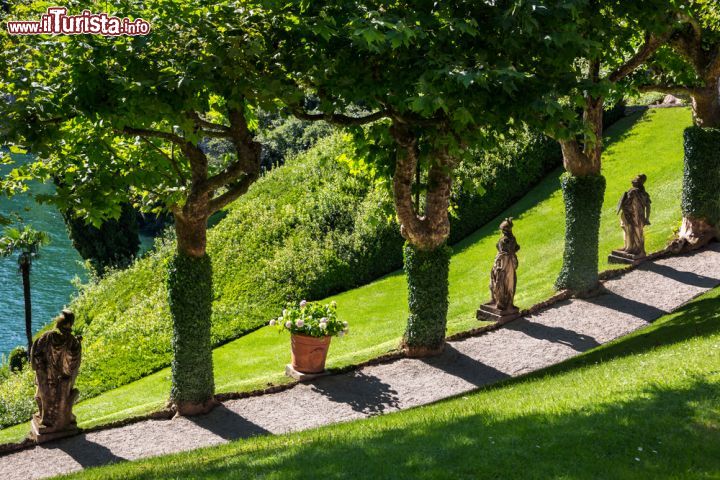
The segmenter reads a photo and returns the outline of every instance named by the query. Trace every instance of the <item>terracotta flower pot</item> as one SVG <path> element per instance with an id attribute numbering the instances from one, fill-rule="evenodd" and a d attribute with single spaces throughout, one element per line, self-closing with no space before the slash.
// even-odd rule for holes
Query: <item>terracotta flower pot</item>
<path id="1" fill-rule="evenodd" d="M 328 336 L 317 338 L 299 334 L 291 334 L 292 367 L 297 371 L 304 373 L 319 373 L 324 371 L 327 354 L 332 337 Z"/>

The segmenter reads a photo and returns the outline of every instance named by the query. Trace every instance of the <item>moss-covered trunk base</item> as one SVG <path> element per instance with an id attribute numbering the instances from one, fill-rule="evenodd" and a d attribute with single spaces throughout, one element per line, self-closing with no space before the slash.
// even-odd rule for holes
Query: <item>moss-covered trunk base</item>
<path id="1" fill-rule="evenodd" d="M 173 335 L 172 342 L 174 357 L 172 363 L 172 384 L 170 401 L 178 415 L 195 415 L 205 413 L 214 407 L 214 382 L 211 337 L 212 279 L 212 270 L 210 258 L 206 255 L 198 258 L 179 253 L 170 262 L 168 276 L 169 305 L 173 323 Z"/>
<path id="2" fill-rule="evenodd" d="M 563 265 L 555 285 L 558 290 L 568 290 L 580 294 L 596 291 L 599 285 L 598 268 L 598 259 L 600 219 L 606 183 L 605 178 L 601 175 L 590 175 L 579 177 L 565 173 L 562 178 L 561 183 L 566 213 L 566 223 Z"/>
<path id="3" fill-rule="evenodd" d="M 677 240 L 672 244 L 675 250 L 691 250 L 703 247 L 713 240 L 718 238 L 718 227 L 720 227 L 720 129 L 695 127 L 687 128 L 684 135 L 684 147 L 685 151 L 682 202 L 683 221 Z"/>
<path id="4" fill-rule="evenodd" d="M 420 250 L 406 242 L 404 249 L 404 268 L 406 273 L 408 285 L 409 318 L 403 340 L 402 347 L 406 354 L 411 357 L 423 357 L 435 355 L 441 353 L 445 344 L 448 304 L 448 290 L 449 266 L 452 249 L 445 245 L 429 251 Z"/>

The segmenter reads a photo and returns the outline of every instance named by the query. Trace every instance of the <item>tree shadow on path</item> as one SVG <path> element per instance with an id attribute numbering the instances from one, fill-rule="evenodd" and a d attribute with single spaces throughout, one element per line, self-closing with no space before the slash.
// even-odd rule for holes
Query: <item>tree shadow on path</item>
<path id="1" fill-rule="evenodd" d="M 224 405 L 220 403 L 213 411 L 206 415 L 185 418 L 198 426 L 228 441 L 264 434 L 269 434 L 270 432 L 262 427 L 251 422 L 235 412 L 229 409 Z"/>
<path id="2" fill-rule="evenodd" d="M 716 279 L 691 272 L 678 270 L 672 267 L 655 263 L 648 263 L 642 266 L 642 269 L 645 270 L 656 273 L 684 284 L 707 289 L 712 288 L 720 284 L 720 281 Z"/>
<path id="3" fill-rule="evenodd" d="M 396 410 L 400 407 L 399 402 L 398 392 L 375 376 L 369 375 L 361 371 L 355 371 L 344 375 L 321 378 L 315 381 L 311 386 L 314 391 L 323 395 L 331 401 L 348 405 L 355 411 L 368 415 L 375 415 L 384 413 L 388 410 Z"/>
<path id="4" fill-rule="evenodd" d="M 81 435 L 47 443 L 43 448 L 53 449 L 57 449 L 62 451 L 71 457 L 84 468 L 93 467 L 127 460 L 114 454 L 111 450 L 100 444 L 90 441 L 86 437 L 86 433 Z"/>
<path id="5" fill-rule="evenodd" d="M 583 352 L 600 345 L 594 338 L 565 328 L 546 325 L 529 321 L 525 319 L 520 319 L 504 327 L 507 329 L 521 332 L 536 339 L 545 340 L 555 343 L 559 343 L 570 347 L 579 352 Z"/>
<path id="6" fill-rule="evenodd" d="M 608 291 L 602 295 L 594 298 L 585 299 L 586 302 L 614 311 L 623 313 L 640 319 L 649 323 L 667 314 L 668 312 L 659 308 L 625 297 L 611 291 Z"/>
<path id="7" fill-rule="evenodd" d="M 442 354 L 436 357 L 427 358 L 422 360 L 425 364 L 443 371 L 449 374 L 462 379 L 471 384 L 477 386 L 482 386 L 505 379 L 511 376 L 485 364 L 459 351 L 455 347 L 448 343 L 445 348 Z M 438 384 L 438 388 L 443 387 Z"/>

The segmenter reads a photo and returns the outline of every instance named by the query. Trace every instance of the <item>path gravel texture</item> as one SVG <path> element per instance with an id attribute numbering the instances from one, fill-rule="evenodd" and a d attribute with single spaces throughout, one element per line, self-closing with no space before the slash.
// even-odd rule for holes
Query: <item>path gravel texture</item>
<path id="1" fill-rule="evenodd" d="M 574 299 L 558 303 L 538 314 L 516 320 L 503 328 L 475 337 L 449 343 L 444 355 L 431 359 L 402 359 L 379 365 L 365 367 L 349 373 L 323 377 L 278 393 L 225 402 L 207 416 L 169 420 L 149 420 L 122 427 L 89 433 L 45 444 L 0 457 L 0 476 L 3 480 L 40 478 L 119 461 L 131 460 L 194 449 L 260 434 L 279 434 L 391 412 L 428 403 L 473 390 L 484 385 L 546 367 L 629 333 L 672 311 L 702 293 L 720 284 L 720 246 L 716 246 L 692 255 L 668 258 L 645 264 L 619 278 L 605 282 L 607 293 L 591 299 Z"/>

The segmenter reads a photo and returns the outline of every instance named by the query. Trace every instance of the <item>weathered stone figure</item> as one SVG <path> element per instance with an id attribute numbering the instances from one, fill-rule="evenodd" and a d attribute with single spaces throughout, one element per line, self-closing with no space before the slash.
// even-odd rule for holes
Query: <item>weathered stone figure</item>
<path id="1" fill-rule="evenodd" d="M 651 224 L 649 220 L 651 207 L 651 200 L 643 185 L 647 179 L 646 175 L 642 174 L 632 180 L 632 188 L 624 193 L 618 204 L 617 211 L 620 216 L 624 237 L 624 247 L 619 250 L 615 250 L 610 257 L 610 261 L 632 261 L 645 257 L 644 232 L 644 227 Z"/>
<path id="2" fill-rule="evenodd" d="M 491 278 L 490 287 L 491 299 L 490 303 L 483 305 L 478 312 L 478 318 L 482 318 L 507 321 L 518 316 L 518 309 L 514 305 L 514 301 L 517 279 L 516 271 L 519 263 L 516 255 L 520 248 L 512 231 L 513 225 L 512 218 L 507 218 L 500 224 L 501 237 L 497 244 L 497 254 L 491 272 Z"/>
<path id="3" fill-rule="evenodd" d="M 35 380 L 37 388 L 35 397 L 39 410 L 33 417 L 31 424 L 32 428 L 32 437 L 38 442 L 46 441 L 75 433 L 77 430 L 75 417 L 72 412 L 72 407 L 78 396 L 78 391 L 74 386 L 81 360 L 81 339 L 71 334 L 75 317 L 72 311 L 64 310 L 55 320 L 55 329 L 43 334 L 33 343 L 31 351 L 31 365 L 36 374 Z"/>

